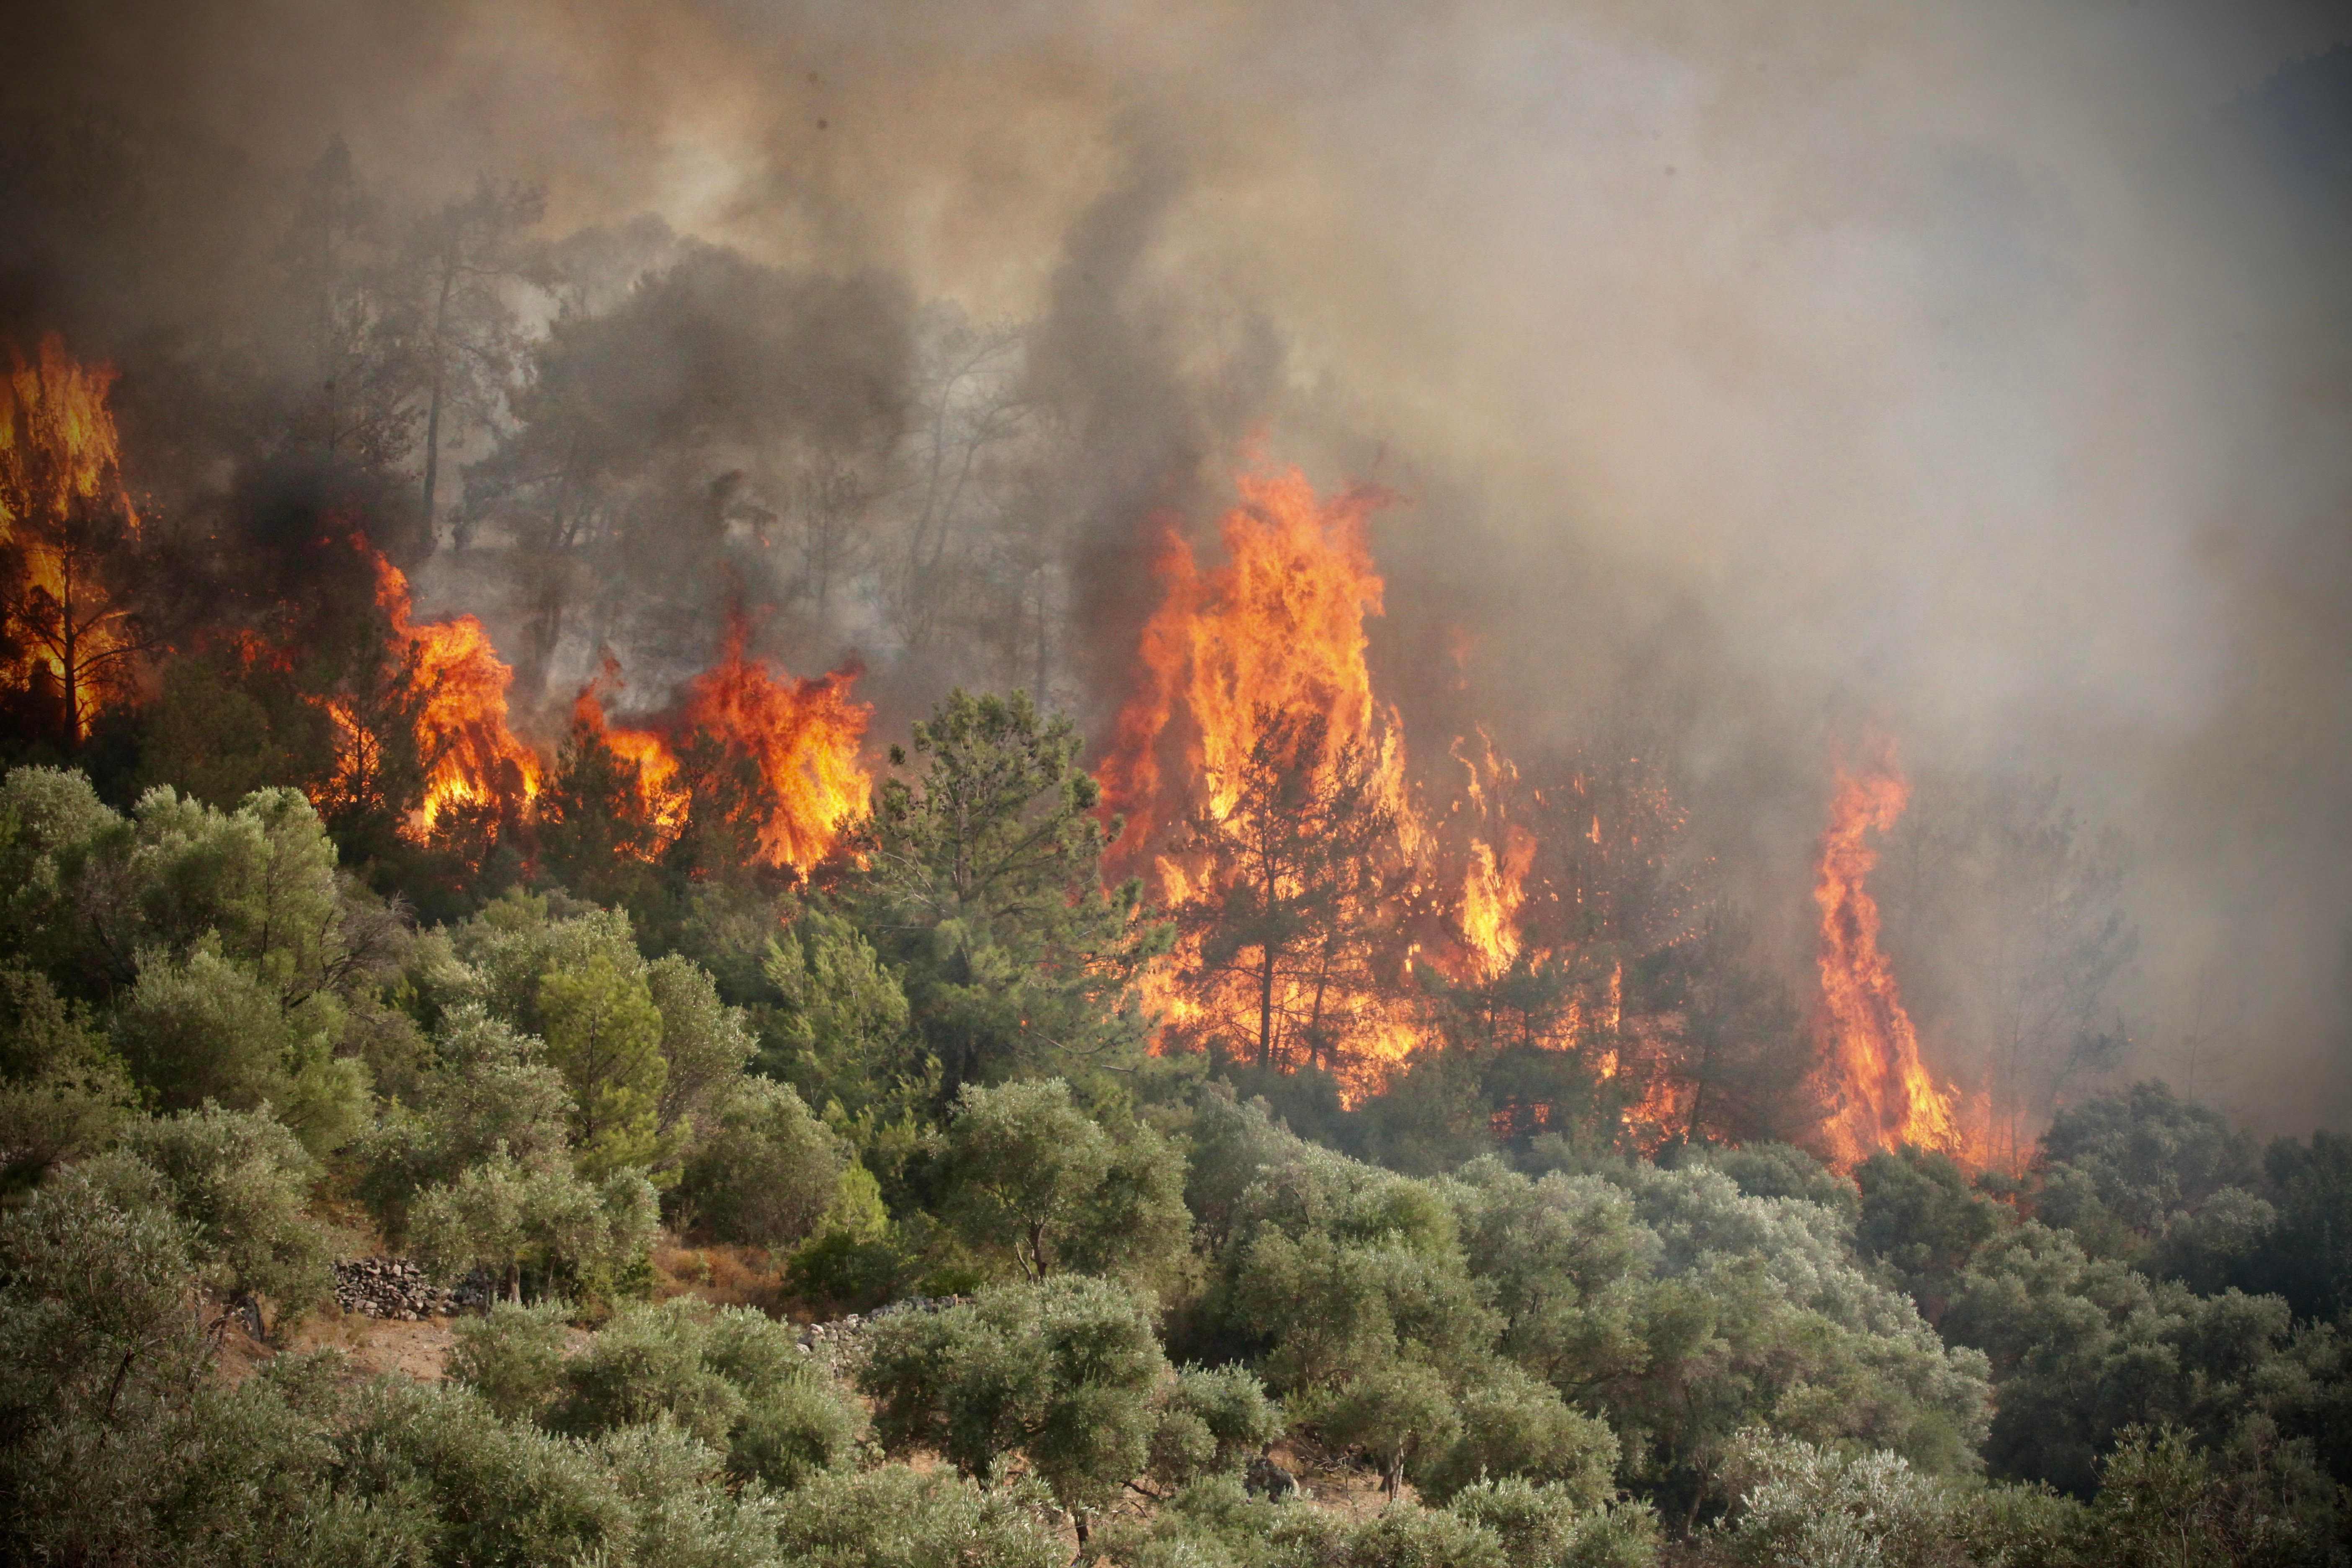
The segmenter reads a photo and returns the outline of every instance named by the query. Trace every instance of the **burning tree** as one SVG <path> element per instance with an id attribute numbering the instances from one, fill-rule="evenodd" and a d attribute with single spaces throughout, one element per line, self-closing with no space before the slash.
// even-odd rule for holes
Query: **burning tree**
<path id="1" fill-rule="evenodd" d="M 730 614 L 719 663 L 687 682 L 679 706 L 638 726 L 615 723 L 605 715 L 604 699 L 620 686 L 620 667 L 612 659 L 574 701 L 572 721 L 542 813 L 543 838 L 556 866 L 591 886 L 639 881 L 630 866 L 665 861 L 694 877 L 765 870 L 803 879 L 834 853 L 867 810 L 873 784 L 860 756 L 872 707 L 850 696 L 857 671 L 849 668 L 810 679 L 795 678 L 747 653 L 750 622 L 740 611 Z"/>
<path id="2" fill-rule="evenodd" d="M 1696 900 L 1675 860 L 1683 816 L 1657 767 L 1636 759 L 1561 763 L 1533 783 L 1481 733 L 1458 736 L 1450 751 L 1464 770 L 1448 800 L 1410 782 L 1401 715 L 1375 697 L 1365 623 L 1383 603 L 1365 531 L 1378 492 L 1357 489 L 1325 502 L 1297 474 L 1242 480 L 1243 501 L 1220 524 L 1225 563 L 1205 570 L 1184 542 L 1171 537 L 1159 563 L 1166 597 L 1141 636 L 1142 680 L 1122 714 L 1106 778 L 1110 795 L 1139 827 L 1124 853 L 1147 862 L 1154 892 L 1175 915 L 1177 948 L 1150 988 L 1165 1021 L 1161 1047 L 1205 1048 L 1272 1069 L 1324 1068 L 1352 1103 L 1383 1090 L 1410 1063 L 1417 1096 L 1450 1097 L 1432 1119 L 1524 1138 L 1559 1114 L 1580 1119 L 1622 1103 L 1649 1142 L 1685 1130 L 1687 1084 L 1675 1078 L 1685 1023 L 1661 977 L 1691 931 Z M 1432 1065 L 1439 1051 L 1473 1059 L 1457 1068 Z"/>
<path id="3" fill-rule="evenodd" d="M 1261 1068 L 1310 1063 L 1328 1069 L 1352 1052 L 1358 1034 L 1379 1024 L 1363 1005 L 1375 984 L 1372 955 L 1386 896 L 1397 892 L 1396 816 L 1384 795 L 1376 756 L 1360 741 L 1329 747 L 1326 717 L 1262 709 L 1255 714 L 1256 739 L 1237 766 L 1209 773 L 1207 795 L 1177 837 L 1177 859 L 1206 868 L 1208 893 L 1179 906 L 1177 984 L 1193 1008 L 1212 1055 L 1244 1055 Z"/>
<path id="4" fill-rule="evenodd" d="M 52 334 L 31 362 L 17 358 L 0 407 L 0 652 L 35 715 L 68 750 L 79 746 L 99 710 L 128 693 L 139 658 L 152 645 L 143 622 L 124 598 L 127 545 L 137 540 L 140 521 L 122 484 L 117 431 L 106 401 L 114 373 L 76 363 Z"/>

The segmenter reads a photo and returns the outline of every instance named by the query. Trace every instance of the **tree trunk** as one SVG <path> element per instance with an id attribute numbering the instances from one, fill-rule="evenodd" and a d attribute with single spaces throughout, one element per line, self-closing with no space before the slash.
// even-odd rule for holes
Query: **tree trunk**
<path id="1" fill-rule="evenodd" d="M 1276 974 L 1276 955 L 1270 942 L 1262 949 L 1264 955 L 1260 967 L 1258 1065 L 1262 1069 L 1272 1067 L 1272 1002 Z"/>
<path id="2" fill-rule="evenodd" d="M 510 1261 L 507 1268 L 505 1292 L 507 1300 L 513 1305 L 519 1306 L 522 1303 L 520 1289 L 520 1263 Z"/>
<path id="3" fill-rule="evenodd" d="M 429 554 L 437 547 L 436 495 L 441 419 L 446 368 L 446 331 L 447 305 L 456 270 L 454 258 L 445 257 L 432 337 L 433 359 L 425 442 L 423 502 L 425 553 Z"/>
<path id="4" fill-rule="evenodd" d="M 65 750 L 69 756 L 79 751 L 81 736 L 80 709 L 77 674 L 79 639 L 75 619 L 71 551 L 60 552 L 59 647 L 62 665 L 61 679 L 65 721 Z"/>
<path id="5" fill-rule="evenodd" d="M 442 377 L 436 365 L 430 394 L 425 447 L 423 490 L 423 506 L 425 551 L 429 555 L 437 546 L 437 529 L 436 521 L 437 473 L 442 397 L 443 394 Z"/>

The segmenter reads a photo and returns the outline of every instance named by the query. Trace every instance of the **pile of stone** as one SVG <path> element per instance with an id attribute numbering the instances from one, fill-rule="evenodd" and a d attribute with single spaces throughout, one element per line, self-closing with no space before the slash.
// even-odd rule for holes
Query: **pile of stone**
<path id="1" fill-rule="evenodd" d="M 803 1349 L 836 1363 L 855 1350 L 865 1331 L 893 1316 L 908 1311 L 935 1312 L 962 1304 L 969 1299 L 961 1295 L 931 1298 L 918 1296 L 887 1303 L 866 1314 L 851 1313 L 841 1319 L 802 1326 L 798 1340 Z"/>
<path id="2" fill-rule="evenodd" d="M 392 1321 L 419 1321 L 482 1308 L 489 1298 L 486 1279 L 471 1276 L 453 1289 L 435 1285 L 418 1264 L 406 1259 L 375 1257 L 333 1263 L 335 1303 L 343 1312 Z"/>

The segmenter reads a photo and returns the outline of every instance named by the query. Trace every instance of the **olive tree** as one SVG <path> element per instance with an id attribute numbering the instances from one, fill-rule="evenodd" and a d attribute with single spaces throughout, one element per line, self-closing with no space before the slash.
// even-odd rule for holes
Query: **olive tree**
<path id="1" fill-rule="evenodd" d="M 868 1357 L 857 1373 L 858 1386 L 875 1402 L 877 1433 L 891 1452 L 929 1447 L 976 1479 L 990 1481 L 1017 1455 L 1077 1519 L 1083 1541 L 1087 1511 L 1100 1507 L 1145 1468 L 1154 1424 L 1153 1397 L 1168 1371 L 1144 1299 L 1114 1281 L 1061 1275 L 1037 1283 L 1019 1282 L 990 1288 L 967 1303 L 936 1313 L 902 1313 L 884 1320 L 869 1335 Z"/>
<path id="2" fill-rule="evenodd" d="M 267 1337 L 259 1300 L 267 1296 L 276 1306 L 280 1329 L 327 1292 L 331 1236 L 306 1213 L 310 1189 L 318 1167 L 290 1131 L 266 1113 L 234 1111 L 209 1104 L 196 1110 L 132 1124 L 124 1134 L 123 1148 L 155 1176 L 158 1197 L 188 1225 L 194 1255 L 210 1284 L 244 1306 L 258 1336 Z"/>
<path id="3" fill-rule="evenodd" d="M 636 1172 L 618 1171 L 596 1187 L 560 1164 L 525 1165 L 503 1151 L 419 1196 L 409 1222 L 415 1251 L 445 1279 L 480 1267 L 499 1278 L 507 1300 L 520 1303 L 525 1268 L 545 1276 L 567 1275 L 589 1289 L 611 1289 L 628 1265 L 643 1257 L 658 1224 L 657 1205 L 651 1185 Z"/>
<path id="4" fill-rule="evenodd" d="M 725 1241 L 770 1247 L 786 1247 L 805 1237 L 833 1205 L 848 1155 L 840 1140 L 813 1115 L 792 1087 L 761 1078 L 740 1079 L 718 1103 L 706 1131 L 687 1159 L 677 1195 L 702 1224 Z"/>
<path id="5" fill-rule="evenodd" d="M 1121 1143 L 1074 1103 L 1067 1084 L 1059 1079 L 989 1087 L 965 1085 L 948 1134 L 947 1178 L 951 1218 L 975 1247 L 1008 1249 L 1024 1278 L 1034 1282 L 1076 1264 L 1101 1272 L 1148 1276 L 1182 1247 L 1189 1227 L 1182 1200 L 1182 1163 L 1173 1150 L 1148 1128 L 1135 1126 Z"/>

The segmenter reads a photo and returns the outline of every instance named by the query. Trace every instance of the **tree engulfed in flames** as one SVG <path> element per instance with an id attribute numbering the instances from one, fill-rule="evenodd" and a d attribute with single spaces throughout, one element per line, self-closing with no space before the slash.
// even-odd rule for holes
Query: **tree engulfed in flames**
<path id="1" fill-rule="evenodd" d="M 95 715 L 127 686 L 130 662 L 143 646 L 127 610 L 109 604 L 99 575 L 108 552 L 138 533 L 139 519 L 122 482 L 119 435 L 107 402 L 116 374 L 109 366 L 79 364 L 51 333 L 30 362 L 16 356 L 0 410 L 0 544 L 8 547 L 18 577 L 9 630 L 20 651 L 11 674 L 19 686 L 45 685 L 55 689 L 66 733 L 76 742 L 87 736 Z"/>
<path id="2" fill-rule="evenodd" d="M 1981 1163 L 1958 1121 L 1956 1092 L 1936 1083 L 1923 1063 L 1914 1026 L 1902 1002 L 1894 971 L 1879 944 L 1880 911 L 1866 884 L 1878 855 L 1867 836 L 1891 829 L 1908 803 L 1908 785 L 1890 765 L 1856 773 L 1840 770 L 1821 853 L 1814 897 L 1820 911 L 1819 968 L 1822 1007 L 1824 1100 L 1831 1111 L 1822 1131 L 1834 1167 L 1845 1172 L 1874 1153 L 1905 1143 Z"/>
<path id="3" fill-rule="evenodd" d="M 1155 566 L 1165 597 L 1140 637 L 1141 681 L 1118 720 L 1113 753 L 1104 771 L 1107 802 L 1129 818 L 1125 858 L 1148 852 L 1153 895 L 1177 914 L 1177 951 L 1147 979 L 1147 999 L 1171 1029 L 1247 1048 L 1265 1066 L 1328 1066 L 1354 1096 L 1370 1090 L 1418 1042 L 1412 1022 L 1370 994 L 1383 956 L 1370 952 L 1374 884 L 1423 837 L 1405 788 L 1402 729 L 1394 711 L 1376 701 L 1366 656 L 1365 616 L 1381 613 L 1383 585 L 1371 563 L 1365 525 L 1380 494 L 1360 489 L 1323 503 L 1301 474 L 1241 479 L 1242 501 L 1220 523 L 1225 563 L 1204 571 L 1185 542 L 1171 532 Z M 1339 865 L 1329 839 L 1377 820 L 1389 845 L 1348 847 L 1358 865 Z M 1218 947 L 1217 913 L 1242 909 L 1239 936 Z M 1398 860 L 1390 868 L 1365 864 L 1377 853 Z"/>
<path id="4" fill-rule="evenodd" d="M 1152 844 L 1188 804 L 1189 790 L 1198 782 L 1220 811 L 1234 807 L 1232 787 L 1260 739 L 1265 713 L 1318 716 L 1320 770 L 1349 746 L 1373 746 L 1387 791 L 1402 801 L 1403 758 L 1394 713 L 1376 704 L 1366 658 L 1365 616 L 1382 613 L 1383 582 L 1373 568 L 1366 531 L 1369 516 L 1383 499 L 1379 491 L 1359 489 L 1322 504 L 1303 475 L 1239 479 L 1243 500 L 1220 524 L 1227 563 L 1203 573 L 1187 542 L 1169 531 L 1155 568 L 1165 595 L 1139 639 L 1143 680 L 1119 715 L 1112 755 L 1104 771 L 1105 795 L 1129 818 L 1128 844 Z M 1171 742 L 1180 780 L 1167 779 Z"/>
<path id="5" fill-rule="evenodd" d="M 543 773 L 541 760 L 509 729 L 508 698 L 513 669 L 499 657 L 485 626 L 471 614 L 422 625 L 414 622 L 406 576 L 379 553 L 373 555 L 378 605 L 388 619 L 396 657 L 408 664 L 416 704 L 415 736 L 425 775 L 425 792 L 418 815 L 420 826 L 427 831 L 453 807 L 523 806 L 539 793 Z M 347 734 L 356 730 L 345 715 L 338 715 Z"/>
<path id="6" fill-rule="evenodd" d="M 603 694 L 618 674 L 612 663 L 574 703 L 575 732 L 606 748 L 634 779 L 639 806 L 657 843 L 672 842 L 685 827 L 694 803 L 680 750 L 698 745 L 712 748 L 720 758 L 746 760 L 756 769 L 763 797 L 756 830 L 759 858 L 765 865 L 807 872 L 825 858 L 868 807 L 872 782 L 859 757 L 873 708 L 852 698 L 854 669 L 798 679 L 746 653 L 748 628 L 740 616 L 730 616 L 719 662 L 689 681 L 677 721 L 661 729 L 614 725 L 603 710 Z"/>
<path id="7" fill-rule="evenodd" d="M 1374 690 L 1365 619 L 1382 612 L 1383 583 L 1371 560 L 1366 526 L 1381 493 L 1360 488 L 1322 501 L 1300 474 L 1240 479 L 1241 501 L 1220 522 L 1224 563 L 1208 569 L 1171 533 L 1157 563 L 1165 597 L 1140 637 L 1139 689 L 1120 715 L 1105 775 L 1107 802 L 1129 819 L 1121 850 L 1176 919 L 1177 947 L 1146 988 L 1164 1024 L 1160 1046 L 1203 1045 L 1274 1068 L 1315 1064 L 1332 1071 L 1349 1103 L 1381 1089 L 1417 1050 L 1440 1044 L 1471 1013 L 1487 1021 L 1475 1035 L 1486 1045 L 1591 1050 L 1590 1067 L 1602 1079 L 1620 1069 L 1622 967 L 1534 934 L 1533 917 L 1561 904 L 1558 889 L 1537 888 L 1539 837 L 1517 814 L 1546 809 L 1484 733 L 1456 741 L 1452 752 L 1466 772 L 1456 798 L 1432 811 L 1409 784 L 1402 721 Z M 1433 986 L 1471 993 L 1433 1001 Z"/>

